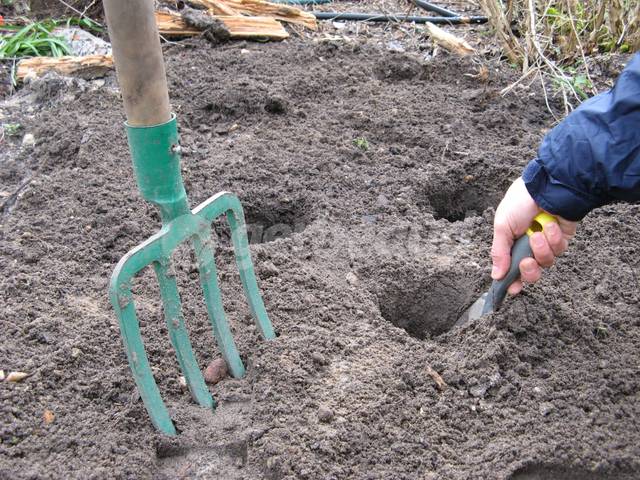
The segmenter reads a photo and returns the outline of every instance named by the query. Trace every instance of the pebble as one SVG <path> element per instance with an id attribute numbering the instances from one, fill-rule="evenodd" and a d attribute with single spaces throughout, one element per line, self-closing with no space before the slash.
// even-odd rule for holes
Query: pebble
<path id="1" fill-rule="evenodd" d="M 82 350 L 76 347 L 73 347 L 71 351 L 71 354 L 72 358 L 78 358 L 83 353 Z"/>
<path id="2" fill-rule="evenodd" d="M 22 141 L 22 145 L 25 146 L 34 146 L 36 142 L 35 143 L 35 138 L 33 134 L 29 133 L 28 133 L 26 134 L 25 134 Z"/>
<path id="3" fill-rule="evenodd" d="M 334 417 L 334 415 L 333 411 L 328 408 L 329 407 L 321 406 L 318 411 L 318 418 L 321 422 L 326 423 L 328 423 L 332 421 Z"/>
<path id="4" fill-rule="evenodd" d="M 328 363 L 326 358 L 325 356 L 318 352 L 313 352 L 311 355 L 313 362 L 319 365 L 325 365 Z"/>
<path id="5" fill-rule="evenodd" d="M 359 281 L 358 277 L 357 276 L 354 272 L 348 272 L 345 276 L 346 281 L 352 286 L 354 286 L 358 285 Z"/>
<path id="6" fill-rule="evenodd" d="M 53 422 L 55 419 L 55 414 L 50 410 L 45 410 L 43 413 L 43 419 L 45 423 L 45 424 L 49 424 Z"/>
<path id="7" fill-rule="evenodd" d="M 472 396 L 477 398 L 484 397 L 488 388 L 488 385 L 477 385 L 470 388 L 469 392 Z"/>
<path id="8" fill-rule="evenodd" d="M 206 383 L 213 385 L 218 383 L 227 376 L 228 369 L 225 361 L 221 358 L 217 358 L 210 362 L 206 369 L 204 373 L 204 378 Z"/>
<path id="9" fill-rule="evenodd" d="M 261 266 L 261 272 L 265 277 L 269 277 L 276 276 L 280 273 L 279 269 L 271 262 L 269 261 L 265 261 Z"/>
<path id="10" fill-rule="evenodd" d="M 555 406 L 550 402 L 544 402 L 540 404 L 539 408 L 541 415 L 546 416 L 548 415 L 555 410 Z"/>
<path id="11" fill-rule="evenodd" d="M 27 373 L 14 371 L 9 373 L 6 377 L 6 381 L 11 382 L 20 382 L 29 376 Z"/>
<path id="12" fill-rule="evenodd" d="M 384 194 L 380 194 L 377 198 L 376 202 L 376 206 L 379 207 L 385 207 L 389 205 L 389 200 Z"/>

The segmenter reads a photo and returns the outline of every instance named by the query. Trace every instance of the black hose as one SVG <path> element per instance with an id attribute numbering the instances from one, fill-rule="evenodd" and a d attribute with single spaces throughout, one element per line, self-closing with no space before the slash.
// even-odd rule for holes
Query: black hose
<path id="1" fill-rule="evenodd" d="M 431 11 L 445 17 L 457 17 L 461 16 L 457 13 L 442 7 L 433 4 L 423 0 L 412 0 L 418 7 L 425 9 L 423 10 Z"/>
<path id="2" fill-rule="evenodd" d="M 487 17 L 478 16 L 466 17 L 462 16 L 448 17 L 411 16 L 402 14 L 394 15 L 388 15 L 372 13 L 327 12 L 310 12 L 319 20 L 334 20 L 357 21 L 392 22 L 406 22 L 423 23 L 446 24 L 479 24 L 487 22 Z"/>

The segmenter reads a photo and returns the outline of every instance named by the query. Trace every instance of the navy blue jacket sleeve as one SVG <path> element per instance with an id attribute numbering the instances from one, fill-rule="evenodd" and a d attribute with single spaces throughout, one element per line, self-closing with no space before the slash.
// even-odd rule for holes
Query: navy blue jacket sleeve
<path id="1" fill-rule="evenodd" d="M 634 56 L 617 80 L 613 88 L 584 102 L 545 136 L 538 150 L 538 157 L 528 164 L 523 173 L 523 179 L 529 192 L 540 207 L 549 212 L 574 221 L 580 220 L 591 210 L 611 202 L 640 200 L 640 53 Z"/>

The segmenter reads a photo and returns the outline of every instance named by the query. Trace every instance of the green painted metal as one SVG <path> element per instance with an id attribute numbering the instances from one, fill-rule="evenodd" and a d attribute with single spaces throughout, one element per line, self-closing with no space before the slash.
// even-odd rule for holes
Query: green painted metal
<path id="1" fill-rule="evenodd" d="M 168 332 L 181 369 L 193 398 L 203 407 L 214 408 L 215 402 L 206 386 L 192 349 L 181 311 L 181 302 L 171 263 L 172 252 L 182 243 L 189 242 L 193 247 L 198 263 L 200 280 L 214 335 L 233 376 L 237 378 L 243 376 L 245 370 L 224 312 L 211 241 L 211 222 L 225 214 L 230 227 L 236 260 L 244 290 L 253 315 L 263 338 L 274 339 L 275 334 L 260 295 L 249 249 L 243 210 L 239 198 L 227 192 L 218 193 L 190 212 L 180 172 L 179 145 L 175 115 L 168 123 L 150 127 L 126 127 L 137 182 L 142 196 L 159 208 L 163 224 L 160 231 L 127 253 L 116 266 L 110 282 L 110 299 L 120 323 L 121 332 L 130 367 L 142 399 L 154 425 L 161 431 L 169 435 L 176 435 L 176 430 L 153 377 L 140 332 L 131 287 L 132 279 L 142 270 L 151 264 L 158 280 Z"/>

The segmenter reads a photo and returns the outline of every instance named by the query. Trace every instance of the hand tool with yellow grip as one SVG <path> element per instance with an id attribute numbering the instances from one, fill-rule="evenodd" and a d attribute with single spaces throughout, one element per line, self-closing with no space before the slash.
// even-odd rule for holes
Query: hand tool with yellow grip
<path id="1" fill-rule="evenodd" d="M 489 290 L 480 297 L 463 313 L 454 326 L 461 326 L 471 321 L 481 317 L 498 309 L 506 296 L 507 290 L 510 285 L 519 278 L 520 274 L 519 267 L 520 262 L 525 258 L 533 256 L 529 238 L 533 233 L 543 231 L 544 226 L 551 222 L 556 222 L 556 218 L 546 212 L 540 212 L 533 220 L 530 227 L 525 234 L 514 243 L 511 253 L 511 260 L 510 267 L 505 277 L 500 280 L 494 280 Z"/>

